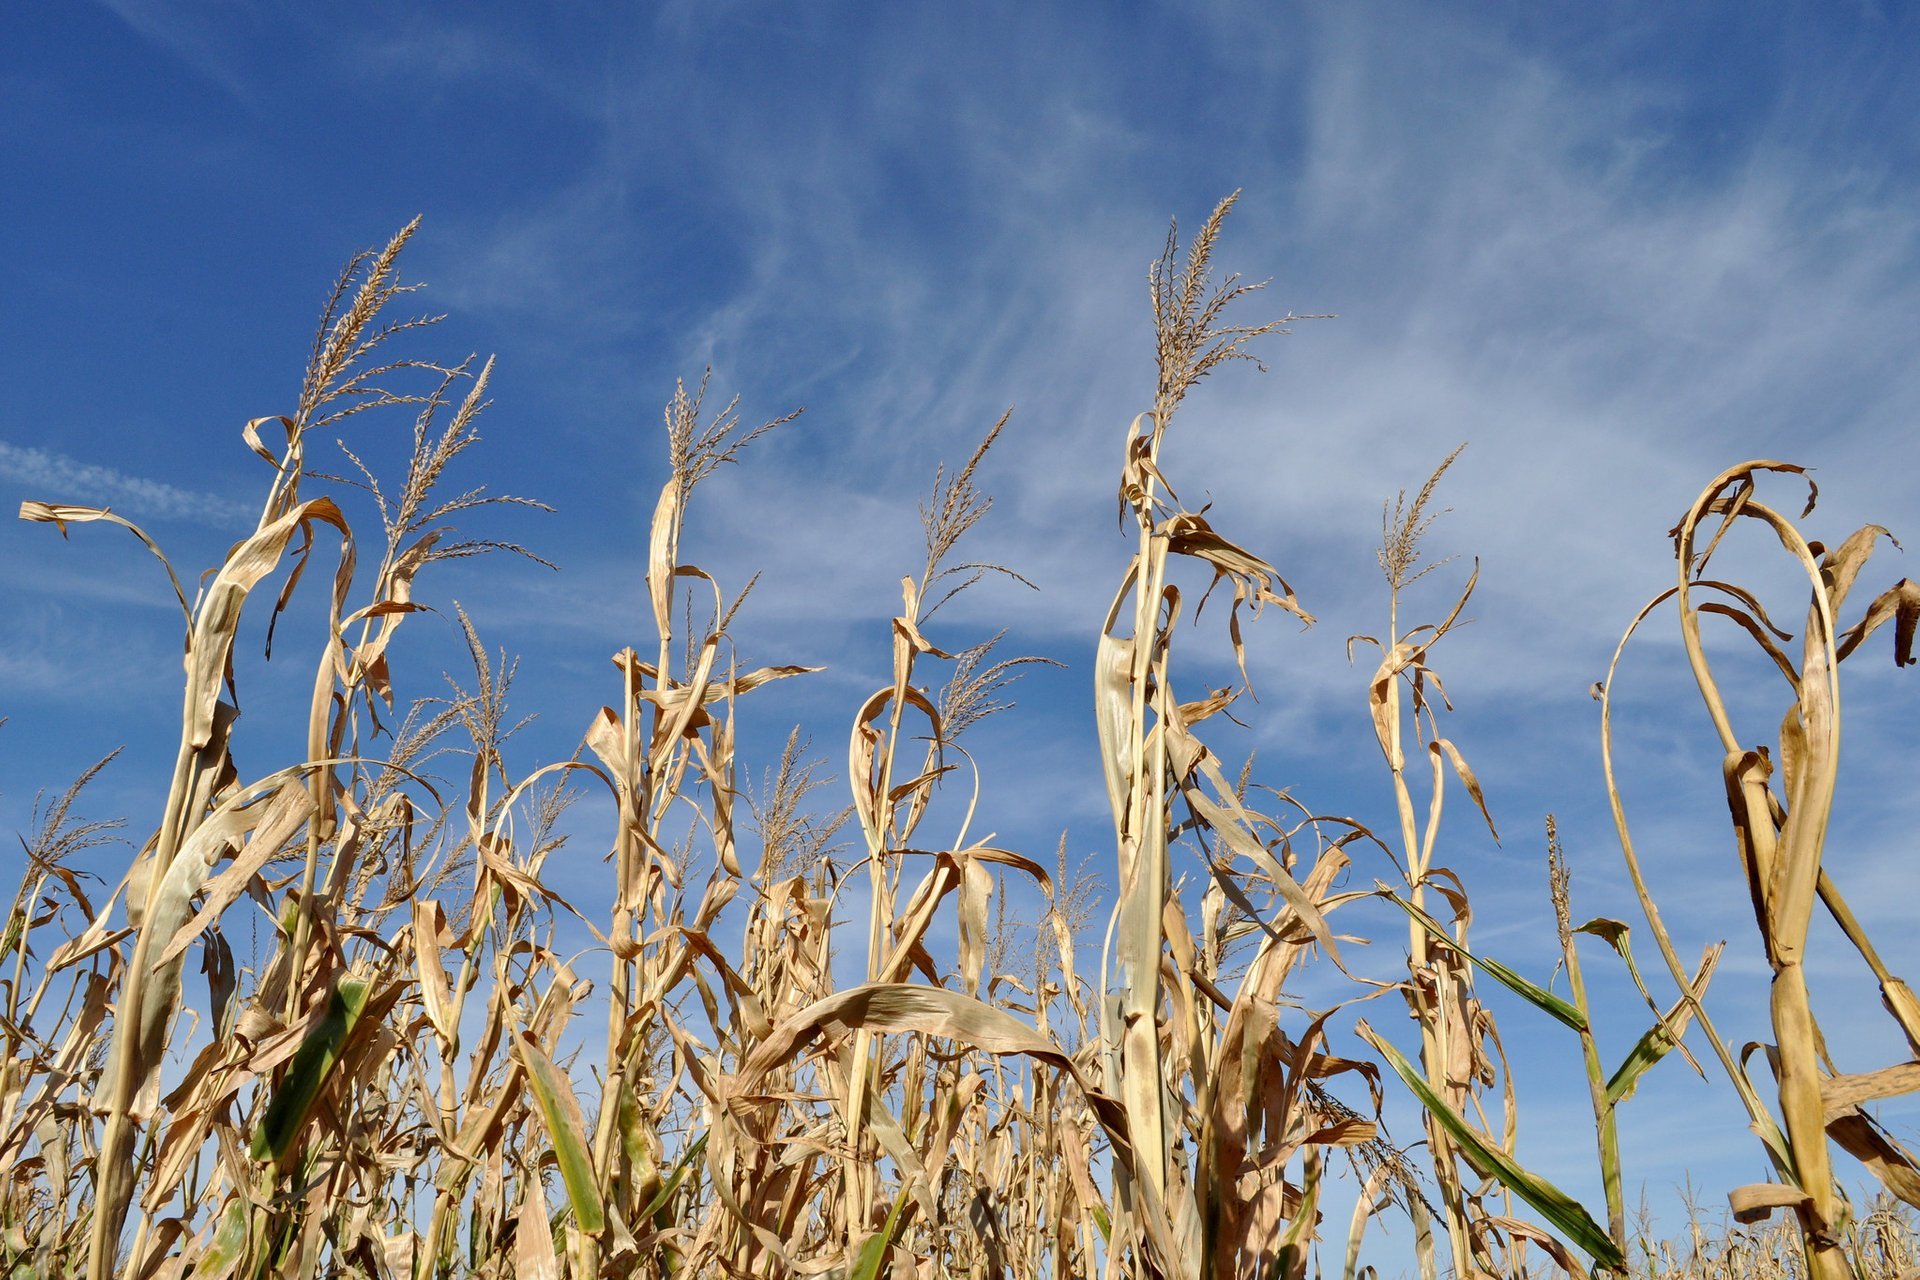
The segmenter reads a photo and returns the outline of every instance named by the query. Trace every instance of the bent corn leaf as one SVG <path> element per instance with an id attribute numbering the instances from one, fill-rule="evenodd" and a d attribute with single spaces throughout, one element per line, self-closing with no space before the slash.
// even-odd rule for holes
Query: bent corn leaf
<path id="1" fill-rule="evenodd" d="M 1459 1146 L 1462 1154 L 1481 1175 L 1494 1177 L 1543 1216 L 1568 1239 L 1605 1267 L 1623 1268 L 1626 1258 L 1606 1232 L 1579 1203 L 1551 1183 L 1525 1169 L 1476 1130 L 1434 1092 L 1414 1066 L 1389 1043 L 1362 1021 L 1355 1029 L 1376 1049 Z"/>
<path id="2" fill-rule="evenodd" d="M 1684 998 L 1660 1016 L 1660 1020 L 1643 1035 L 1607 1083 L 1605 1097 L 1607 1104 L 1612 1106 L 1631 1097 L 1643 1075 L 1672 1049 L 1682 1047 L 1681 1040 L 1693 1015 L 1694 1003 Z M 1693 981 L 1693 994 L 1695 1001 L 1703 995 L 1722 950 L 1720 944 L 1708 948 Z"/>
<path id="3" fill-rule="evenodd" d="M 1521 997 L 1577 1032 L 1586 1031 L 1588 1021 L 1575 1005 L 1525 978 L 1498 961 L 1476 955 L 1461 945 L 1442 927 L 1422 910 L 1394 894 L 1386 893 L 1386 897 L 1407 912 L 1411 918 L 1444 945 L 1461 955 Z"/>

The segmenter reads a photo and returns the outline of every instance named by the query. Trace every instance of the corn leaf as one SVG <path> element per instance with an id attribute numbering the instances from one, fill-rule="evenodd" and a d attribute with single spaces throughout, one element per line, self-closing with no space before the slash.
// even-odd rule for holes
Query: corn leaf
<path id="1" fill-rule="evenodd" d="M 304 1039 L 272 1099 L 252 1140 L 251 1153 L 254 1159 L 280 1162 L 295 1148 L 294 1143 L 340 1057 L 340 1053 L 368 1003 L 371 983 L 350 979 L 338 983 L 331 997 L 328 1012 Z"/>
<path id="2" fill-rule="evenodd" d="M 1584 1032 L 1588 1026 L 1587 1019 L 1576 1006 L 1525 978 L 1498 961 L 1476 955 L 1461 945 L 1425 912 L 1395 894 L 1385 893 L 1386 897 L 1400 907 L 1437 940 L 1464 957 L 1477 967 L 1527 1001 L 1577 1032 Z"/>
<path id="3" fill-rule="evenodd" d="M 1693 1016 L 1694 1004 L 1683 997 L 1661 1016 L 1660 1020 L 1643 1035 L 1607 1083 L 1605 1098 L 1608 1105 L 1612 1106 L 1632 1096 L 1640 1078 L 1671 1050 L 1678 1048 L 1689 1061 L 1682 1039 Z M 1723 948 L 1717 944 L 1708 948 L 1692 981 L 1694 1000 L 1702 997 Z"/>
<path id="4" fill-rule="evenodd" d="M 909 1188 L 903 1187 L 897 1195 L 881 1230 L 866 1239 L 857 1252 L 854 1265 L 849 1274 L 849 1280 L 877 1280 L 889 1249 L 900 1227 L 905 1209 L 911 1198 Z"/>
<path id="5" fill-rule="evenodd" d="M 245 1197 L 237 1195 L 229 1199 L 221 1214 L 208 1246 L 195 1263 L 193 1274 L 206 1280 L 221 1280 L 237 1266 L 246 1252 L 249 1236 L 249 1204 Z"/>
<path id="6" fill-rule="evenodd" d="M 606 1220 L 588 1145 L 583 1118 L 568 1079 L 528 1032 L 521 1030 L 514 1034 L 513 1045 L 525 1068 L 579 1227 L 591 1235 L 605 1230 Z"/>
<path id="7" fill-rule="evenodd" d="M 1603 1267 L 1621 1268 L 1626 1258 L 1606 1232 L 1580 1204 L 1551 1183 L 1521 1167 L 1512 1157 L 1492 1144 L 1436 1094 L 1414 1066 L 1389 1043 L 1362 1021 L 1356 1030 L 1379 1052 L 1456 1143 L 1467 1160 L 1482 1176 L 1495 1177 L 1508 1189 L 1540 1213 L 1571 1242 L 1591 1256 Z"/>
<path id="8" fill-rule="evenodd" d="M 664 1208 L 691 1170 L 703 1156 L 709 1140 L 709 1133 L 703 1132 L 686 1150 L 658 1191 L 644 1208 L 640 1216 L 644 1220 L 651 1219 Z"/>

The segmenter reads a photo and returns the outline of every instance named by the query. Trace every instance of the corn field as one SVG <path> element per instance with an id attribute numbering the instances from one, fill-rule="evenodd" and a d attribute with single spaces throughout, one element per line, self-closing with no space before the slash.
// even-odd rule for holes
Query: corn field
<path id="1" fill-rule="evenodd" d="M 1274 613 L 1314 621 L 1280 568 L 1178 497 L 1186 394 L 1308 316 L 1260 317 L 1261 288 L 1214 266 L 1230 196 L 1183 245 L 1171 232 L 1147 279 L 1156 344 L 1152 398 L 1117 434 L 1119 517 L 1134 550 L 1093 644 L 1093 716 L 1113 830 L 1100 872 L 974 835 L 992 808 L 963 739 L 1034 661 L 943 639 L 937 609 L 985 577 L 1014 574 L 965 550 L 992 503 L 976 477 L 1006 418 L 922 505 L 926 553 L 883 637 L 892 677 L 846 711 L 846 766 L 834 782 L 797 730 L 776 762 L 735 752 L 761 686 L 810 676 L 784 654 L 741 655 L 730 629 L 751 585 L 709 577 L 684 531 L 703 482 L 793 415 L 758 424 L 696 380 L 664 407 L 666 469 L 643 558 L 651 634 L 619 638 L 601 709 L 571 757 L 522 773 L 508 759 L 513 667 L 457 612 L 470 660 L 448 696 L 411 701 L 388 653 L 449 559 L 534 552 L 458 531 L 463 515 L 527 500 L 442 483 L 486 408 L 492 363 L 445 365 L 413 352 L 431 324 L 403 317 L 402 253 L 416 227 L 351 261 L 328 299 L 295 405 L 241 432 L 270 472 L 254 529 L 194 583 L 145 531 L 103 507 L 28 501 L 19 514 L 72 537 L 133 535 L 164 566 L 185 642 L 179 741 L 160 812 L 85 818 L 95 767 L 37 813 L 0 950 L 0 1248 L 6 1276 L 419 1279 L 703 1276 L 1284 1278 L 1377 1276 L 1369 1245 L 1386 1218 L 1409 1226 L 1419 1276 L 1886 1277 L 1920 1275 L 1920 1168 L 1870 1105 L 1920 1088 L 1920 1002 L 1875 950 L 1822 856 L 1840 763 L 1842 664 L 1855 657 L 1912 666 L 1920 586 L 1875 575 L 1876 525 L 1825 544 L 1806 531 L 1815 492 L 1800 465 L 1758 459 L 1713 476 L 1673 529 L 1674 573 L 1620 640 L 1674 621 L 1723 758 L 1734 850 L 1722 874 L 1750 895 L 1757 934 L 1725 944 L 1764 958 L 1772 1038 L 1754 1046 L 1727 1040 L 1708 1011 L 1722 947 L 1683 955 L 1666 928 L 1613 770 L 1611 673 L 1596 689 L 1617 840 L 1644 911 L 1639 959 L 1621 922 L 1581 919 L 1552 819 L 1541 847 L 1564 974 L 1533 979 L 1503 964 L 1471 937 L 1470 884 L 1436 859 L 1443 822 L 1494 826 L 1479 779 L 1452 736 L 1437 662 L 1478 581 L 1460 569 L 1444 616 L 1402 616 L 1448 465 L 1382 512 L 1382 633 L 1349 641 L 1395 810 L 1377 829 L 1260 784 L 1207 740 L 1259 708 L 1247 695 L 1245 648 Z M 1635 1218 L 1616 1116 L 1647 1072 L 1691 1065 L 1739 1098 L 1772 1176 L 1732 1194 L 1733 1223 L 1663 1240 Z M 1598 1203 L 1584 1203 L 1519 1162 L 1516 1089 L 1490 1004 L 1491 991 L 1582 1063 Z M 247 774 L 236 764 L 240 618 L 281 617 L 297 594 L 324 626 L 270 636 L 276 662 L 313 670 L 302 754 Z M 1839 925 L 1914 1058 L 1845 1072 L 1828 1055 L 1804 973 L 1817 915 Z M 1805 576 L 1806 616 L 1779 618 L 1713 567 L 1722 543 L 1753 537 Z M 1733 638 L 1786 685 L 1775 722 L 1737 723 L 1702 633 Z M 600 808 L 613 834 L 599 893 L 569 901 L 551 881 L 577 806 Z M 412 421 L 404 476 L 316 454 L 336 425 Z M 1646 1007 L 1639 1026 L 1599 1025 L 1585 983 L 1597 965 L 1629 968 Z M 1182 659 L 1187 615 L 1224 633 L 1240 678 L 1215 688 Z M 1006 955 L 1005 917 L 1015 891 L 1047 903 L 1031 963 Z M 1417 1104 L 1424 1131 L 1390 1140 L 1381 1118 L 1389 1095 Z M 1310 969 L 1347 993 L 1322 1009 L 1294 998 Z M 125 866 L 100 861 L 125 825 L 139 845 Z"/>

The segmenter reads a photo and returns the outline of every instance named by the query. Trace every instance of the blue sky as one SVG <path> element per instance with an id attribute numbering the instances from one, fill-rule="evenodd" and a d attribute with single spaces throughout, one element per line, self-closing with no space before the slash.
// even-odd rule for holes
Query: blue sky
<path id="1" fill-rule="evenodd" d="M 1227 191 L 1244 190 L 1219 261 L 1271 286 L 1256 307 L 1329 314 L 1266 348 L 1270 373 L 1229 368 L 1191 400 L 1169 446 L 1170 477 L 1230 534 L 1277 563 L 1322 623 L 1308 633 L 1271 614 L 1254 635 L 1255 728 L 1214 744 L 1321 807 L 1387 826 L 1391 802 L 1344 637 L 1384 628 L 1378 505 L 1465 441 L 1430 549 L 1460 558 L 1422 582 L 1412 612 L 1438 614 L 1478 555 L 1473 621 L 1435 655 L 1459 710 L 1449 729 L 1481 773 L 1507 841 L 1497 849 L 1457 811 L 1443 847 L 1473 888 L 1484 945 L 1538 974 L 1552 966 L 1539 827 L 1554 810 L 1575 863 L 1576 911 L 1632 917 L 1599 780 L 1592 684 L 1633 610 L 1670 580 L 1665 532 L 1717 470 L 1751 456 L 1818 467 L 1816 533 L 1832 542 L 1869 519 L 1920 538 L 1911 448 L 1920 411 L 1913 318 L 1920 305 L 1920 19 L 1903 6 L 1273 4 L 326 6 L 115 0 L 8 8 L 0 30 L 0 498 L 111 503 L 195 573 L 245 527 L 267 477 L 238 439 L 243 421 L 289 408 L 323 291 L 346 256 L 424 214 L 406 269 L 448 320 L 420 345 L 428 355 L 498 354 L 494 402 L 462 476 L 560 509 L 493 514 L 474 532 L 522 541 L 563 567 L 457 562 L 424 589 L 444 610 L 459 599 L 490 642 L 525 656 L 517 705 L 542 717 L 521 740 L 528 766 L 563 756 L 613 686 L 606 655 L 644 635 L 643 544 L 661 465 L 659 405 L 705 366 L 755 421 L 806 405 L 805 417 L 700 491 L 687 553 L 729 585 L 765 571 L 739 628 L 748 661 L 826 663 L 830 672 L 749 699 L 750 745 L 768 753 L 800 718 L 831 755 L 886 660 L 884 624 L 920 554 L 915 501 L 1012 404 L 1015 417 L 982 473 L 998 500 L 972 551 L 1020 570 L 1040 591 L 988 583 L 941 615 L 958 644 L 1012 627 L 1007 647 L 1064 661 L 1020 686 L 1020 709 L 979 731 L 988 830 L 1044 856 L 1056 841 L 1111 863 L 1086 701 L 1087 657 L 1129 547 L 1112 522 L 1122 431 L 1153 391 L 1145 270 L 1174 214 L 1189 228 Z M 0 826 L 25 827 L 33 795 L 125 741 L 93 804 L 142 830 L 164 779 L 179 656 L 163 582 L 129 539 L 0 525 Z M 1730 938 L 1719 1003 L 1730 1038 L 1759 1038 L 1763 971 L 1730 870 L 1715 746 L 1668 621 L 1630 662 L 1621 731 L 1628 796 L 1687 945 Z M 1849 777 L 1831 864 L 1900 972 L 1920 971 L 1910 927 L 1914 688 L 1877 646 L 1850 665 Z M 1658 1205 L 1690 1171 L 1708 1204 L 1761 1169 L 1726 1095 L 1665 1066 L 1629 1114 L 1628 1173 Z M 1583 1187 L 1585 1128 L 1574 1053 L 1514 1014 L 1530 1161 Z M 1829 964 L 1831 1038 L 1857 1037 L 1856 1071 L 1898 1056 L 1855 962 Z M 241 767 L 295 750 L 272 672 L 256 672 Z M 451 628 L 429 616 L 399 652 L 419 693 L 436 691 Z M 1778 722 L 1778 700 L 1756 669 L 1749 737 Z M 1196 688 L 1220 656 L 1205 627 L 1189 640 Z M 371 457 L 398 458 L 399 432 L 352 438 Z M 1876 592 L 1909 569 L 1889 550 L 1867 579 Z M 1617 1047 L 1639 1034 L 1639 1016 L 1618 1005 Z"/>

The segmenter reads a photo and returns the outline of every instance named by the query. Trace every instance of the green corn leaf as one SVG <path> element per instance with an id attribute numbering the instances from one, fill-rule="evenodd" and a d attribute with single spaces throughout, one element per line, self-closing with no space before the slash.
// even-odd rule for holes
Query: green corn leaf
<path id="1" fill-rule="evenodd" d="M 1642 1036 L 1607 1084 L 1606 1101 L 1611 1106 L 1631 1096 L 1641 1076 L 1670 1051 L 1677 1049 L 1699 1072 L 1699 1067 L 1688 1054 L 1682 1039 L 1693 1018 L 1693 1004 L 1684 997 L 1661 1015 L 1659 1021 Z M 1708 948 L 1692 981 L 1692 998 L 1697 1001 L 1704 993 L 1720 954 L 1720 945 Z"/>
<path id="2" fill-rule="evenodd" d="M 1641 1077 L 1678 1043 L 1665 1022 L 1657 1023 L 1642 1036 L 1607 1083 L 1605 1098 L 1608 1105 L 1614 1106 L 1632 1096 Z"/>
<path id="3" fill-rule="evenodd" d="M 1633 982 L 1650 1009 L 1657 1013 L 1659 1008 L 1644 980 L 1629 946 L 1630 927 L 1623 922 L 1600 916 L 1577 927 L 1574 932 L 1597 937 L 1611 947 L 1625 962 Z"/>
<path id="4" fill-rule="evenodd" d="M 250 1145 L 253 1159 L 284 1161 L 338 1061 L 342 1049 L 366 1007 L 372 984 L 351 979 L 340 982 L 331 996 L 328 1011 L 301 1044 L 271 1101 Z"/>
<path id="5" fill-rule="evenodd" d="M 881 1230 L 865 1240 L 858 1250 L 854 1266 L 848 1276 L 848 1280 L 876 1280 L 884 1263 L 887 1251 L 893 1240 L 901 1223 L 905 1209 L 911 1198 L 909 1188 L 903 1186 L 897 1195 Z"/>
<path id="6" fill-rule="evenodd" d="M 516 1031 L 512 1042 L 525 1067 L 562 1176 L 578 1227 L 589 1234 L 598 1234 L 606 1228 L 605 1212 L 586 1139 L 584 1121 L 568 1078 L 525 1030 Z"/>
<path id="7" fill-rule="evenodd" d="M 1317 1155 L 1317 1148 L 1310 1148 L 1299 1207 L 1285 1230 L 1278 1253 L 1281 1264 L 1275 1273 L 1284 1277 L 1304 1274 L 1305 1253 L 1319 1217 L 1318 1206 L 1322 1174 L 1321 1162 Z"/>
<path id="8" fill-rule="evenodd" d="M 1589 1022 L 1575 1005 L 1525 978 L 1498 961 L 1476 955 L 1462 946 L 1424 911 L 1394 894 L 1387 892 L 1386 897 L 1407 912 L 1412 919 L 1443 944 L 1455 951 L 1513 992 L 1577 1032 L 1585 1032 Z"/>
<path id="9" fill-rule="evenodd" d="M 651 1219 L 664 1208 L 692 1168 L 702 1157 L 708 1142 L 709 1133 L 703 1132 L 687 1149 L 659 1190 L 642 1211 L 641 1219 Z"/>
<path id="10" fill-rule="evenodd" d="M 1491 1144 L 1435 1093 L 1415 1067 L 1389 1043 L 1362 1021 L 1356 1030 L 1379 1052 L 1461 1149 L 1463 1155 L 1480 1175 L 1494 1177 L 1548 1220 L 1566 1239 L 1586 1252 L 1604 1267 L 1624 1268 L 1625 1256 L 1607 1233 L 1580 1204 L 1551 1183 L 1524 1169 L 1503 1151 Z"/>
<path id="11" fill-rule="evenodd" d="M 245 1197 L 237 1195 L 229 1199 L 223 1210 L 210 1242 L 194 1265 L 193 1275 L 211 1280 L 222 1280 L 241 1260 L 246 1251 L 249 1237 L 249 1205 Z"/>

